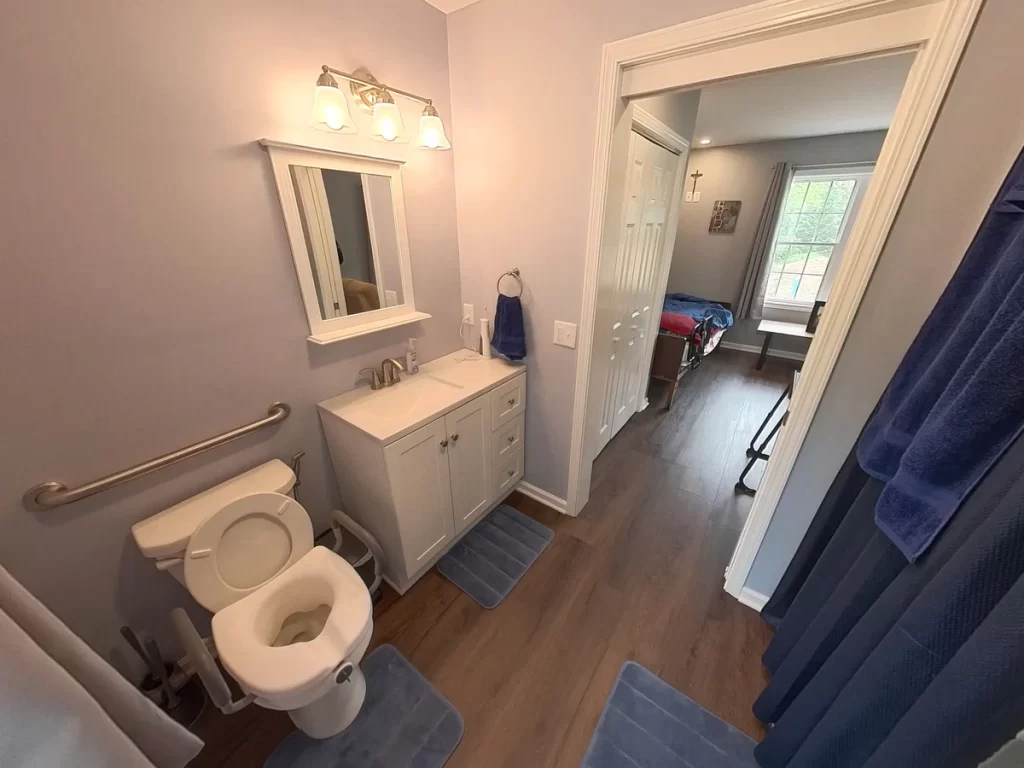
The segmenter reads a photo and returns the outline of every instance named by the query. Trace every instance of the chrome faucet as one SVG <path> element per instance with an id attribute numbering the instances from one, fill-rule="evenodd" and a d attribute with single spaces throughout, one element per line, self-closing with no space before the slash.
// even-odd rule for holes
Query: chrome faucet
<path id="1" fill-rule="evenodd" d="M 406 370 L 404 364 L 395 358 L 386 358 L 381 365 L 381 369 L 383 382 L 382 387 L 388 387 L 400 382 L 400 378 L 399 373 Z"/>
<path id="2" fill-rule="evenodd" d="M 404 364 L 395 358 L 387 358 L 382 362 L 380 373 L 374 367 L 363 368 L 359 373 L 370 372 L 370 386 L 371 390 L 379 390 L 393 385 L 399 383 L 400 379 L 399 373 L 406 370 Z"/>

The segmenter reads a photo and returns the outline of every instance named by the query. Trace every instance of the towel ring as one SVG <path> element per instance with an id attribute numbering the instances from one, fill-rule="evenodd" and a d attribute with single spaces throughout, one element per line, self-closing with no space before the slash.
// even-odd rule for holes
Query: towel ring
<path id="1" fill-rule="evenodd" d="M 502 294 L 501 287 L 501 282 L 504 277 L 508 276 L 514 278 L 517 282 L 519 286 L 519 293 L 514 296 L 518 297 L 521 296 L 523 292 L 523 283 L 520 275 L 520 271 L 518 267 L 515 267 L 501 274 L 497 280 L 496 287 L 497 293 L 501 295 Z"/>

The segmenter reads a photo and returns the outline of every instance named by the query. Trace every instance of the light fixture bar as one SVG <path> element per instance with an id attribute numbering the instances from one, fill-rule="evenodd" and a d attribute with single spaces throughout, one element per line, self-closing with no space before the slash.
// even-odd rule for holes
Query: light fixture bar
<path id="1" fill-rule="evenodd" d="M 347 80 L 377 90 L 385 90 L 393 94 L 398 94 L 410 99 L 418 101 L 427 104 L 432 104 L 432 99 L 427 98 L 414 93 L 393 87 L 384 83 L 374 82 L 361 78 L 353 74 L 330 67 L 327 65 L 323 65 L 323 70 Z"/>

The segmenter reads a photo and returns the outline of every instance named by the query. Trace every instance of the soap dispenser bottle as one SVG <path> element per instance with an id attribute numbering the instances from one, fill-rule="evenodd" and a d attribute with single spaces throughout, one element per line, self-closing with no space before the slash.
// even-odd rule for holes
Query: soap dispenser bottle
<path id="1" fill-rule="evenodd" d="M 408 375 L 419 373 L 418 354 L 416 348 L 416 339 L 411 337 L 408 341 L 406 353 L 406 371 Z"/>

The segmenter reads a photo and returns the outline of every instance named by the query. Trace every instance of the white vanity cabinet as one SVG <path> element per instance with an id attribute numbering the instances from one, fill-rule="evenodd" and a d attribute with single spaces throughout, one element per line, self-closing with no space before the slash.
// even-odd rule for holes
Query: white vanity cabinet
<path id="1" fill-rule="evenodd" d="M 468 530 L 512 491 L 523 475 L 523 427 L 526 379 L 525 368 L 496 359 L 470 358 L 464 350 L 421 367 L 421 372 L 394 386 L 376 391 L 363 389 L 320 403 L 321 417 L 345 511 L 379 540 L 386 556 L 385 578 L 402 593 Z"/>

